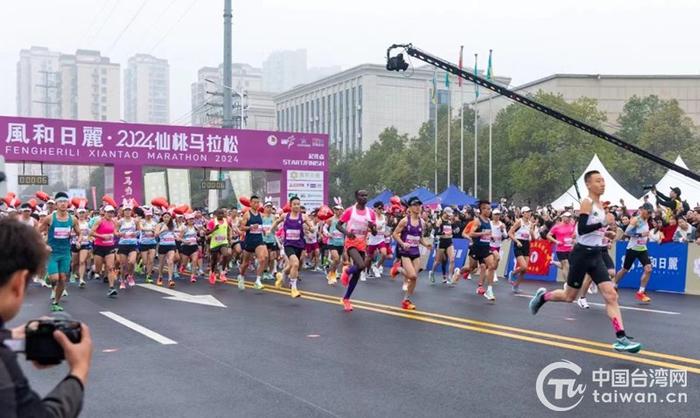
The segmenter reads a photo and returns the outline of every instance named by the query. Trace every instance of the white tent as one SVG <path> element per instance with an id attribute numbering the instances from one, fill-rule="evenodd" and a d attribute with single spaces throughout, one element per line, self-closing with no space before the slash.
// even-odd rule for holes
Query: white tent
<path id="1" fill-rule="evenodd" d="M 623 199 L 627 208 L 637 208 L 640 204 L 640 200 L 636 198 L 624 189 L 610 174 L 604 166 L 596 153 L 589 164 L 577 180 L 577 185 L 582 198 L 587 196 L 587 190 L 584 179 L 585 173 L 592 170 L 598 170 L 605 179 L 605 192 L 601 199 L 603 201 L 609 201 L 613 204 L 619 205 L 620 199 Z M 576 210 L 580 206 L 575 187 L 572 185 L 568 190 L 551 204 L 554 209 L 561 210 L 568 206 L 573 206 Z"/>
<path id="2" fill-rule="evenodd" d="M 677 187 L 681 189 L 681 199 L 687 201 L 692 209 L 693 208 L 700 204 L 700 182 L 694 180 L 672 170 L 668 170 L 662 178 L 656 185 L 656 189 L 668 197 L 672 187 Z M 675 164 L 684 168 L 688 168 L 680 156 L 680 154 L 674 162 Z M 648 192 L 650 204 L 656 205 L 656 199 L 652 192 Z"/>

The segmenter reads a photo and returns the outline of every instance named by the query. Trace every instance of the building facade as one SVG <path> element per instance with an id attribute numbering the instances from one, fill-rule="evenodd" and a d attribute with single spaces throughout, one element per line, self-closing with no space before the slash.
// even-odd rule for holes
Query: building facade
<path id="1" fill-rule="evenodd" d="M 267 59 L 263 62 L 263 77 L 264 83 L 263 90 L 277 93 L 285 91 L 308 81 L 307 68 L 307 51 L 304 49 L 292 50 L 276 51 L 270 54 Z"/>
<path id="2" fill-rule="evenodd" d="M 262 70 L 246 64 L 236 63 L 232 65 L 233 111 L 234 126 L 247 129 L 270 130 L 274 129 L 274 109 L 273 94 L 263 91 L 263 81 Z M 197 76 L 197 81 L 191 84 L 191 126 L 198 126 L 221 127 L 223 120 L 223 91 L 226 87 L 223 82 L 223 64 L 216 67 L 204 67 L 199 70 Z M 173 121 L 177 124 L 186 121 Z"/>
<path id="3" fill-rule="evenodd" d="M 61 92 L 60 52 L 51 51 L 47 48 L 33 46 L 29 49 L 20 50 L 20 56 L 17 66 L 17 92 L 16 97 L 18 116 L 58 118 L 62 117 L 60 102 Z"/>
<path id="4" fill-rule="evenodd" d="M 127 67 L 124 72 L 124 118 L 127 122 L 165 124 L 170 123 L 169 65 L 167 60 L 158 58 L 145 54 L 137 54 L 129 59 Z"/>
<path id="5" fill-rule="evenodd" d="M 401 133 L 416 135 L 422 124 L 434 118 L 433 90 L 436 90 L 435 100 L 439 106 L 451 103 L 454 117 L 459 114 L 460 102 L 472 103 L 475 97 L 473 87 L 466 84 L 460 89 L 456 78 L 450 75 L 446 84 L 445 72 L 426 66 L 414 69 L 409 73 L 388 72 L 383 65 L 364 64 L 299 87 L 275 96 L 276 126 L 278 130 L 287 131 L 324 133 L 329 135 L 331 145 L 343 154 L 366 151 L 384 129 L 394 126 Z M 503 76 L 496 80 L 506 85 L 511 81 Z"/>
<path id="6" fill-rule="evenodd" d="M 111 63 L 108 57 L 102 57 L 99 51 L 85 50 L 77 50 L 75 55 L 60 55 L 61 110 L 62 118 L 69 119 L 111 121 L 119 121 L 121 113 L 121 79 L 120 64 Z"/>
<path id="7" fill-rule="evenodd" d="M 696 125 L 700 125 L 700 75 L 609 75 L 587 74 L 555 74 L 520 86 L 512 90 L 522 94 L 534 94 L 540 90 L 550 93 L 560 93 L 565 100 L 570 102 L 582 97 L 592 98 L 598 101 L 598 109 L 606 114 L 608 122 L 604 124 L 605 131 L 614 132 L 619 128 L 617 121 L 624 108 L 625 103 L 633 96 L 643 97 L 655 95 L 662 99 L 677 99 L 680 106 Z M 494 96 L 491 104 L 494 117 L 499 111 L 513 102 L 505 98 Z M 488 95 L 484 94 L 477 103 L 477 108 L 481 116 L 488 111 Z"/>

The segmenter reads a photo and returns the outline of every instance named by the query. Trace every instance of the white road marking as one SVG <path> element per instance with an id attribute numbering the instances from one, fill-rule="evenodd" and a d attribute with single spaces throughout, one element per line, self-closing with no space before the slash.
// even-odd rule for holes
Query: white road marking
<path id="1" fill-rule="evenodd" d="M 149 284 L 136 284 L 138 286 L 162 293 L 169 295 L 163 299 L 167 299 L 210 306 L 227 308 L 226 306 L 214 297 L 210 295 L 193 295 L 172 289 Z"/>
<path id="2" fill-rule="evenodd" d="M 678 312 L 668 311 L 651 309 L 641 308 L 636 307 L 624 306 L 620 305 L 620 308 L 623 309 L 639 311 L 646 312 L 663 314 L 672 315 L 679 315 L 682 313 Z M 532 298 L 533 295 L 523 294 L 516 294 L 515 296 L 526 298 Z M 594 305 L 602 307 L 605 307 L 605 304 L 601 303 L 591 302 L 587 302 L 591 305 Z"/>
<path id="3" fill-rule="evenodd" d="M 170 345 L 177 344 L 177 342 L 166 337 L 160 334 L 146 328 L 123 317 L 119 315 L 109 311 L 104 311 L 99 313 L 133 330 L 164 345 Z"/>

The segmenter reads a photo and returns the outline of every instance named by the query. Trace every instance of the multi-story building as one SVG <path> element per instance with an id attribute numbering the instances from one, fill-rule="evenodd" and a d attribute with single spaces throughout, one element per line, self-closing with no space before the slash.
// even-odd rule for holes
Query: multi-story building
<path id="1" fill-rule="evenodd" d="M 170 123 L 169 98 L 169 68 L 168 61 L 145 54 L 137 54 L 129 59 L 127 68 L 124 72 L 124 119 L 129 122 L 165 124 Z"/>
<path id="2" fill-rule="evenodd" d="M 618 130 L 617 119 L 622 112 L 625 104 L 632 96 L 644 97 L 654 95 L 662 99 L 677 99 L 680 106 L 696 125 L 700 125 L 700 75 L 611 75 L 589 74 L 556 74 L 521 85 L 513 90 L 521 94 L 533 94 L 541 90 L 545 92 L 561 94 L 565 100 L 570 102 L 582 97 L 597 99 L 598 109 L 606 113 L 607 121 L 603 127 L 608 131 L 613 132 Z M 494 96 L 491 104 L 493 115 L 513 102 L 505 98 Z M 484 114 L 489 106 L 487 94 L 483 94 L 477 104 L 480 114 Z"/>
<path id="3" fill-rule="evenodd" d="M 447 85 L 445 81 L 445 73 L 426 66 L 414 69 L 409 73 L 388 72 L 383 65 L 363 64 L 310 83 L 299 86 L 275 96 L 276 124 L 278 130 L 325 133 L 330 136 L 331 145 L 343 153 L 366 151 L 384 129 L 394 126 L 399 132 L 416 135 L 422 124 L 434 118 L 434 99 L 438 105 L 452 104 L 454 118 L 459 113 L 460 102 L 472 103 L 475 97 L 473 87 L 465 83 L 461 90 L 455 77 L 450 75 Z M 504 77 L 497 77 L 496 82 L 507 85 L 511 79 Z M 433 89 L 437 93 L 433 99 Z"/>
<path id="4" fill-rule="evenodd" d="M 59 61 L 60 53 L 55 51 L 51 51 L 47 48 L 33 46 L 29 49 L 20 50 L 20 56 L 17 66 L 17 92 L 16 96 L 17 106 L 17 115 L 22 116 L 61 118 L 60 98 L 61 94 L 60 65 Z"/>
<path id="5" fill-rule="evenodd" d="M 202 67 L 198 72 L 197 81 L 191 84 L 192 105 L 191 110 L 191 122 L 193 126 L 221 126 L 223 114 L 223 92 L 225 88 L 232 88 L 234 126 L 248 129 L 271 130 L 274 126 L 274 109 L 273 94 L 263 91 L 263 84 L 262 71 L 247 64 L 235 63 L 232 67 L 232 86 L 225 86 L 223 82 L 223 64 L 216 67 Z M 173 121 L 180 124 L 185 121 Z"/>
<path id="6" fill-rule="evenodd" d="M 276 93 L 288 90 L 296 86 L 307 82 L 307 51 L 304 49 L 292 50 L 276 51 L 270 54 L 267 59 L 263 62 L 263 68 L 264 90 Z"/>

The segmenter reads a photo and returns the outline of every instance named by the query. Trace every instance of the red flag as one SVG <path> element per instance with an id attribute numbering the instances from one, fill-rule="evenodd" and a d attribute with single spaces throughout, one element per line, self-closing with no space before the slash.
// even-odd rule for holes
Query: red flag
<path id="1" fill-rule="evenodd" d="M 461 71 L 463 67 L 463 46 L 460 47 L 459 64 L 459 70 Z M 458 84 L 461 88 L 462 84 L 462 77 L 458 77 Z"/>
<path id="2" fill-rule="evenodd" d="M 527 272 L 528 274 L 545 276 L 549 274 L 549 269 L 552 258 L 552 250 L 553 246 L 551 241 L 546 240 L 534 240 L 530 242 L 530 255 Z"/>

